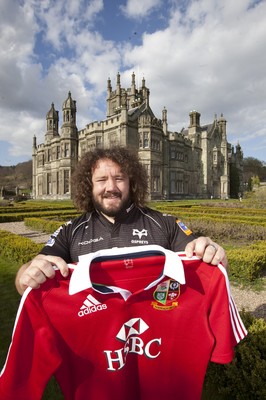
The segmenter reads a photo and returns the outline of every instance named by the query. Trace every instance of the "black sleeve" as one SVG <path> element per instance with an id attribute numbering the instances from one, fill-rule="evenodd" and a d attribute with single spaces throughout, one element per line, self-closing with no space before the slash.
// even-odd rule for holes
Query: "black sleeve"
<path id="1" fill-rule="evenodd" d="M 165 213 L 162 213 L 158 211 L 147 208 L 145 213 L 152 218 L 156 223 L 156 228 L 157 230 L 159 225 L 164 235 L 169 249 L 176 252 L 179 251 L 184 251 L 187 244 L 196 238 L 192 231 L 187 227 L 185 225 L 180 219 L 173 215 Z"/>
<path id="2" fill-rule="evenodd" d="M 162 214 L 162 220 L 165 226 L 165 229 L 167 233 L 169 246 L 170 250 L 175 251 L 184 251 L 187 244 L 197 238 L 190 229 L 178 218 L 172 215 L 166 214 Z"/>
<path id="3" fill-rule="evenodd" d="M 169 220 L 168 221 L 170 225 L 170 249 L 175 252 L 180 251 L 184 251 L 185 248 L 187 244 L 196 238 L 196 237 L 190 229 L 179 219 L 173 216 L 168 216 Z"/>
<path id="4" fill-rule="evenodd" d="M 48 241 L 42 249 L 39 254 L 49 255 L 56 256 L 63 258 L 67 263 L 71 263 L 70 252 L 70 241 L 72 229 L 72 224 L 73 223 L 69 222 L 61 226 L 53 233 Z"/>

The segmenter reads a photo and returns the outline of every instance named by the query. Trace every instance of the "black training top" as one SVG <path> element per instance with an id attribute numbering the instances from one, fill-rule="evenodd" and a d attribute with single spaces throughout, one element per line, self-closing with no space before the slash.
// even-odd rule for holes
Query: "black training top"
<path id="1" fill-rule="evenodd" d="M 132 205 L 115 218 L 115 223 L 111 223 L 100 213 L 96 211 L 85 213 L 61 226 L 50 238 L 40 253 L 46 255 L 58 256 L 64 259 L 68 263 L 78 261 L 78 256 L 97 251 L 103 249 L 117 247 L 126 247 L 155 244 L 174 251 L 183 251 L 187 243 L 196 238 L 193 234 L 180 220 L 173 216 L 156 211 L 149 208 L 140 208 Z"/>

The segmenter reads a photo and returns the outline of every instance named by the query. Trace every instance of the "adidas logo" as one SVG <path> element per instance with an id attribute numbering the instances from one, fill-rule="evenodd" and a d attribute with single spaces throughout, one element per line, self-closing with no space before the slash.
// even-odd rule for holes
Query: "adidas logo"
<path id="1" fill-rule="evenodd" d="M 82 317 L 89 314 L 106 309 L 107 309 L 107 305 L 101 303 L 97 300 L 90 294 L 89 294 L 83 303 L 84 304 L 80 307 L 80 311 L 78 312 L 78 316 L 81 317 Z"/>

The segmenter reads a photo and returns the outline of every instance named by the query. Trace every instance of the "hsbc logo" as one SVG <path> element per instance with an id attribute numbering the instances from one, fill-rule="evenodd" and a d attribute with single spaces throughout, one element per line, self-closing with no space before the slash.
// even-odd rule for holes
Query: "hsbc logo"
<path id="1" fill-rule="evenodd" d="M 142 231 L 140 231 L 137 229 L 133 229 L 133 233 L 132 231 L 133 236 L 138 236 L 140 240 L 142 237 L 143 236 L 147 236 L 148 234 L 148 233 L 146 229 L 142 229 Z"/>
<path id="2" fill-rule="evenodd" d="M 160 354 L 159 346 L 161 345 L 161 338 L 157 338 L 149 340 L 148 342 L 144 342 L 140 336 L 142 334 L 150 328 L 141 318 L 133 318 L 123 324 L 123 325 L 116 336 L 116 339 L 125 344 L 123 347 L 117 350 L 108 350 L 104 351 L 106 356 L 107 364 L 107 370 L 112 371 L 120 370 L 125 366 L 127 357 L 130 353 L 134 353 L 140 356 L 145 355 L 148 359 L 152 359 L 157 358 Z"/>

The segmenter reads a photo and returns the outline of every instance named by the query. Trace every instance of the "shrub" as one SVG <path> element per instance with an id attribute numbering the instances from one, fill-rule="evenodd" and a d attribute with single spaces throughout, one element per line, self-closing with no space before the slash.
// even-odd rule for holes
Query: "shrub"
<path id="1" fill-rule="evenodd" d="M 40 251 L 44 244 L 36 244 L 30 239 L 23 237 L 4 231 L 0 231 L 0 254 L 4 257 L 23 264 L 32 259 Z"/>
<path id="2" fill-rule="evenodd" d="M 266 243 L 263 241 L 251 244 L 250 246 L 229 250 L 228 249 L 227 254 L 230 270 L 230 275 L 248 282 L 254 281 L 257 278 L 261 276 L 262 272 L 266 270 Z"/>
<path id="3" fill-rule="evenodd" d="M 236 347 L 234 360 L 230 364 L 222 365 L 210 363 L 206 376 L 205 383 L 205 389 L 206 391 L 215 389 L 217 393 L 225 396 L 221 398 L 240 400 L 257 400 L 266 399 L 266 362 L 265 358 L 266 350 L 266 321 L 263 319 L 257 319 L 244 311 L 241 314 L 242 319 L 248 331 L 248 336 Z"/>
<path id="4" fill-rule="evenodd" d="M 26 218 L 24 219 L 25 225 L 43 232 L 52 233 L 56 231 L 63 223 L 62 221 L 56 220 L 51 220 L 40 218 Z"/>

